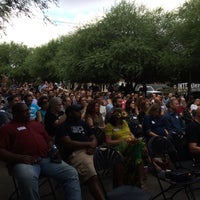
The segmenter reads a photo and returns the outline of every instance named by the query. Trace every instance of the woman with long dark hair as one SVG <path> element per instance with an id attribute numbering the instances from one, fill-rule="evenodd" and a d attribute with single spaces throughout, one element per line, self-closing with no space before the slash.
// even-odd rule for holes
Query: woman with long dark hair
<path id="1" fill-rule="evenodd" d="M 126 101 L 126 110 L 127 114 L 128 114 L 126 118 L 125 118 L 128 124 L 131 131 L 135 136 L 137 138 L 141 138 L 145 135 L 143 135 L 142 125 L 139 121 L 138 116 L 136 112 L 136 105 L 134 100 L 132 99 L 130 99 Z"/>
<path id="2" fill-rule="evenodd" d="M 151 105 L 146 114 L 144 118 L 143 124 L 143 128 L 147 142 L 151 137 L 156 136 L 167 136 L 168 132 L 167 133 L 165 121 L 162 114 L 161 109 L 161 105 L 156 103 L 155 103 Z"/>
<path id="3" fill-rule="evenodd" d="M 94 132 L 94 133 L 97 138 L 98 142 L 99 145 L 103 143 L 105 139 L 105 132 L 104 134 L 105 125 L 102 114 L 100 112 L 100 103 L 98 101 L 94 100 L 90 102 L 89 103 L 86 109 L 85 118 L 85 122 L 89 125 L 87 126 L 91 127 Z"/>

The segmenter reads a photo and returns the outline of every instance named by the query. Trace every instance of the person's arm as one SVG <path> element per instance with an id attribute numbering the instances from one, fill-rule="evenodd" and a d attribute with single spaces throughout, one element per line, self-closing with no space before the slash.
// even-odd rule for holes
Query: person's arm
<path id="1" fill-rule="evenodd" d="M 193 154 L 200 154 L 200 146 L 198 145 L 199 143 L 199 138 L 198 134 L 199 135 L 197 127 L 194 122 L 191 122 L 186 128 L 186 134 L 188 142 L 189 151 Z"/>
<path id="2" fill-rule="evenodd" d="M 42 116 L 40 111 L 38 110 L 36 113 L 36 121 L 40 122 L 38 123 L 43 123 L 42 120 Z"/>
<path id="3" fill-rule="evenodd" d="M 159 136 L 157 134 L 152 131 L 149 131 L 147 134 L 152 137 L 155 136 Z"/>
<path id="4" fill-rule="evenodd" d="M 146 115 L 144 118 L 143 125 L 143 129 L 145 134 L 151 137 L 156 136 L 158 136 L 156 133 L 151 130 L 151 125 L 150 120 L 151 122 L 150 116 Z"/>
<path id="5" fill-rule="evenodd" d="M 59 117 L 60 118 L 54 121 L 54 126 L 56 127 L 61 124 L 66 120 L 66 114 L 65 113 Z"/>
<path id="6" fill-rule="evenodd" d="M 86 117 L 85 121 L 90 128 L 93 128 L 94 126 L 93 120 L 92 117 L 88 116 L 89 117 Z"/>
<path id="7" fill-rule="evenodd" d="M 94 148 L 95 146 L 95 142 L 94 140 L 88 141 L 80 141 L 70 140 L 72 139 L 68 136 L 65 136 L 61 138 L 61 141 L 64 146 L 64 147 L 69 148 L 73 150 L 85 149 L 89 147 L 90 147 Z"/>
<path id="8" fill-rule="evenodd" d="M 124 140 L 120 139 L 113 139 L 112 136 L 113 132 L 113 128 L 111 124 L 109 123 L 107 123 L 105 129 L 105 140 L 106 144 L 113 146 L 115 146 L 122 142 Z"/>
<path id="9" fill-rule="evenodd" d="M 196 154 L 200 154 L 200 145 L 199 147 L 197 143 L 189 143 L 189 149 L 191 153 Z"/>
<path id="10" fill-rule="evenodd" d="M 9 163 L 18 163 L 33 164 L 37 162 L 36 158 L 35 158 L 32 156 L 24 155 L 16 154 L 1 148 L 0 151 L 0 157 L 5 161 Z"/>
<path id="11" fill-rule="evenodd" d="M 106 135 L 105 142 L 109 145 L 113 146 L 117 145 L 123 141 L 124 140 L 120 139 L 113 140 L 111 135 Z"/>
<path id="12" fill-rule="evenodd" d="M 10 121 L 9 117 L 7 112 L 6 114 L 6 111 L 2 110 L 0 111 L 1 117 L 0 115 L 1 121 L 0 127 L 1 126 L 8 123 Z"/>

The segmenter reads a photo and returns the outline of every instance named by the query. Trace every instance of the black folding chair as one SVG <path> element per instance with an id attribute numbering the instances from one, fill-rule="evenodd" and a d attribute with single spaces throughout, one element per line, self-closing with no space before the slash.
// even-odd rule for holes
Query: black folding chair
<path id="1" fill-rule="evenodd" d="M 113 179 L 113 170 L 115 166 L 123 161 L 121 156 L 115 149 L 104 144 L 97 147 L 96 148 L 94 154 L 94 165 L 98 175 L 107 200 L 150 200 L 151 198 L 151 194 L 138 187 L 137 187 L 130 185 L 124 185 L 114 188 L 113 187 L 111 191 L 107 191 L 103 183 L 103 177 L 109 177 Z"/>
<path id="2" fill-rule="evenodd" d="M 52 196 L 54 200 L 56 200 L 57 199 L 55 190 L 52 182 L 50 178 L 48 177 L 40 176 L 39 181 L 39 188 L 41 189 L 42 186 L 47 187 L 49 186 L 50 191 L 47 193 L 43 194 L 42 193 L 40 197 L 43 198 L 45 198 L 49 196 Z M 14 176 L 12 176 L 14 186 L 14 190 L 9 197 L 9 200 L 13 200 L 15 199 L 20 200 L 20 194 L 17 184 L 16 180 Z M 46 185 L 47 183 L 48 185 L 48 186 Z"/>
<path id="3" fill-rule="evenodd" d="M 156 177 L 159 184 L 160 188 L 161 191 L 156 195 L 152 198 L 155 199 L 162 195 L 165 200 L 168 199 L 173 199 L 179 192 L 184 191 L 187 199 L 191 199 L 195 200 L 194 190 L 193 185 L 198 182 L 200 181 L 199 177 L 198 177 L 189 170 L 183 167 L 178 157 L 177 151 L 172 143 L 167 139 L 163 137 L 157 136 L 150 138 L 147 145 L 149 154 L 149 155 L 151 159 L 151 166 L 153 174 Z M 169 159 L 169 165 L 165 166 L 165 169 L 160 169 L 164 166 L 164 162 L 156 163 L 156 159 L 162 161 L 163 158 L 168 159 Z M 168 183 L 166 188 L 166 184 L 165 184 L 165 188 L 163 183 Z M 166 196 L 170 194 L 170 198 Z M 168 192 L 172 191 L 172 193 Z"/>

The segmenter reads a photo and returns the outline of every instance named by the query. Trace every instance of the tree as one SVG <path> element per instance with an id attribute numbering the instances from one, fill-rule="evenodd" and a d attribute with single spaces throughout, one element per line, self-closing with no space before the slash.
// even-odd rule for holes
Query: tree
<path id="1" fill-rule="evenodd" d="M 49 4 L 52 3 L 53 3 L 57 4 L 58 0 L 5 0 L 0 2 L 0 30 L 6 29 L 5 28 L 4 23 L 9 22 L 10 18 L 13 14 L 16 16 L 18 16 L 22 14 L 24 14 L 30 18 L 33 13 L 32 11 L 33 7 L 39 8 L 42 12 L 45 20 L 49 20 L 50 19 L 46 16 L 45 11 L 49 8 Z"/>
<path id="2" fill-rule="evenodd" d="M 25 80 L 22 78 L 26 77 L 28 79 L 26 79 L 27 81 L 30 77 L 28 74 L 28 70 L 24 64 L 24 63 L 30 52 L 30 48 L 29 50 L 28 47 L 24 45 L 16 44 L 13 42 L 12 42 L 9 44 L 4 43 L 0 45 L 0 74 L 3 74 L 7 76 L 11 79 L 18 79 L 18 81 L 20 81 Z"/>
<path id="3" fill-rule="evenodd" d="M 183 77 L 190 82 L 193 81 L 199 81 L 200 65 L 200 53 L 199 49 L 200 43 L 199 39 L 200 29 L 200 15 L 199 17 L 200 1 L 198 0 L 191 0 L 183 4 L 183 5 L 180 9 L 178 14 L 179 18 L 179 23 L 177 24 L 176 31 L 176 36 L 178 40 L 182 45 L 182 60 L 184 63 L 181 73 L 182 77 Z"/>
<path id="4" fill-rule="evenodd" d="M 68 49 L 66 64 L 66 70 L 71 79 L 82 82 L 88 81 L 88 80 L 96 83 L 109 82 L 115 82 L 122 78 L 128 82 L 149 81 L 153 81 L 157 78 L 163 80 L 162 76 L 158 76 L 160 71 L 158 67 L 160 60 L 160 51 L 165 45 L 164 34 L 159 30 L 163 28 L 160 17 L 162 17 L 162 10 L 156 13 L 150 13 L 144 6 L 136 7 L 134 3 L 128 3 L 123 1 L 118 5 L 110 10 L 102 20 L 94 24 L 87 25 L 77 31 L 73 36 L 68 44 L 67 43 Z M 157 18 L 156 14 L 160 14 Z M 160 23 L 158 26 L 158 20 Z"/>
<path id="5" fill-rule="evenodd" d="M 56 54 L 58 47 L 58 43 L 53 40 L 47 44 L 40 47 L 35 48 L 32 52 L 27 58 L 25 62 L 25 64 L 27 67 L 27 69 L 33 78 L 36 77 L 37 77 L 44 81 L 47 80 L 52 81 L 56 81 L 60 79 L 60 77 L 58 77 L 58 71 L 57 64 L 55 61 Z"/>

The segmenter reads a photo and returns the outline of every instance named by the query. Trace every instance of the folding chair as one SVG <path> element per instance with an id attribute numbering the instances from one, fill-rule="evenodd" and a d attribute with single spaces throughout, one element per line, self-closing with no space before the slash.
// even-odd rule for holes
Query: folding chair
<path id="1" fill-rule="evenodd" d="M 94 154 L 94 165 L 101 183 L 103 189 L 107 200 L 150 200 L 151 198 L 151 194 L 138 187 L 135 187 L 131 185 L 124 185 L 114 188 L 113 187 L 111 191 L 107 191 L 103 183 L 103 177 L 111 177 L 113 181 L 113 170 L 116 164 L 122 162 L 122 158 L 120 154 L 113 148 L 104 144 L 97 147 L 96 148 Z"/>
<path id="2" fill-rule="evenodd" d="M 47 193 L 40 196 L 41 198 L 45 198 L 49 196 L 52 196 L 54 200 L 56 200 L 57 199 L 54 187 L 52 183 L 50 178 L 48 177 L 40 176 L 39 181 L 39 188 L 40 188 L 46 184 L 47 183 L 49 184 L 50 192 Z M 15 187 L 13 192 L 12 193 L 9 197 L 9 200 L 13 200 L 15 199 L 20 200 L 20 195 L 16 180 L 14 176 L 12 176 L 14 187 Z"/>
<path id="3" fill-rule="evenodd" d="M 196 199 L 193 191 L 194 191 L 193 185 L 198 182 L 200 181 L 199 177 L 195 176 L 195 174 L 191 173 L 193 172 L 183 168 L 178 159 L 177 151 L 176 150 L 172 143 L 167 139 L 163 137 L 162 137 L 157 136 L 153 137 L 149 140 L 147 145 L 149 154 L 151 161 L 151 165 L 153 174 L 156 177 L 159 184 L 160 188 L 161 191 L 156 195 L 152 198 L 155 199 L 162 195 L 165 200 L 168 199 L 173 199 L 179 192 L 184 191 L 187 198 L 187 199 L 191 199 L 195 200 Z M 169 197 L 167 197 L 167 193 L 169 195 L 170 190 L 172 192 Z M 167 187 L 163 185 L 164 182 L 167 183 Z M 169 163 L 165 161 L 167 160 L 165 159 L 169 159 Z M 160 160 L 160 163 L 155 160 Z"/>

